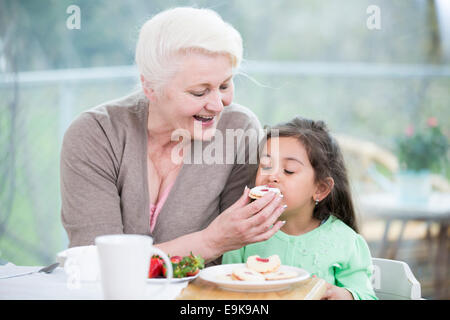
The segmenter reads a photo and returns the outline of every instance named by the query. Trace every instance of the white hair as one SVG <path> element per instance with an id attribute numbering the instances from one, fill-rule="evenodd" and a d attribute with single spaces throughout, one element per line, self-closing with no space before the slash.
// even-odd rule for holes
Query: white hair
<path id="1" fill-rule="evenodd" d="M 150 19 L 142 26 L 137 44 L 135 58 L 138 69 L 140 73 L 154 90 L 161 88 L 176 71 L 178 67 L 175 56 L 180 54 L 192 52 L 199 52 L 207 54 L 224 54 L 229 55 L 233 69 L 238 69 L 242 59 L 243 49 L 241 36 L 237 30 L 221 18 L 215 11 L 208 9 L 200 9 L 188 7 L 179 7 L 161 12 Z"/>

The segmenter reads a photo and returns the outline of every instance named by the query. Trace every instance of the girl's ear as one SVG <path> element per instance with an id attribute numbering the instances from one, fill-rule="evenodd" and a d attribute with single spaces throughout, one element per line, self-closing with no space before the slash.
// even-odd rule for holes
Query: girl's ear
<path id="1" fill-rule="evenodd" d="M 334 181 L 332 177 L 327 177 L 327 178 L 321 181 L 317 184 L 317 187 L 315 192 L 313 196 L 314 197 L 313 201 L 319 201 L 319 202 L 326 198 L 333 188 L 334 186 Z"/>
<path id="2" fill-rule="evenodd" d="M 155 101 L 156 96 L 155 94 L 155 90 L 152 88 L 150 86 L 148 82 L 142 74 L 141 73 L 140 78 L 141 84 L 145 95 L 151 102 Z"/>

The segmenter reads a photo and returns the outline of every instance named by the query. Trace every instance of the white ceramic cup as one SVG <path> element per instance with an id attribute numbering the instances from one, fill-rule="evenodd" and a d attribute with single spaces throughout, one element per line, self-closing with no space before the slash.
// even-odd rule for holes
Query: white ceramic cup
<path id="1" fill-rule="evenodd" d="M 146 289 L 151 256 L 156 254 L 163 258 L 167 267 L 167 279 L 166 286 L 171 281 L 173 272 L 171 263 L 167 255 L 162 251 L 152 246 L 153 240 L 151 237 L 143 235 L 119 234 L 117 235 L 108 235 L 100 236 L 95 239 L 95 243 L 97 247 L 100 266 L 100 276 L 104 298 L 109 300 L 128 299 L 145 299 L 148 293 Z"/>
<path id="2" fill-rule="evenodd" d="M 79 280 L 82 282 L 90 282 L 99 280 L 99 265 L 98 258 L 97 247 L 93 245 L 88 246 L 84 246 L 74 247 L 68 249 L 61 252 L 57 255 L 57 262 L 59 262 L 61 267 L 63 267 L 67 275 L 72 278 L 73 281 Z"/>

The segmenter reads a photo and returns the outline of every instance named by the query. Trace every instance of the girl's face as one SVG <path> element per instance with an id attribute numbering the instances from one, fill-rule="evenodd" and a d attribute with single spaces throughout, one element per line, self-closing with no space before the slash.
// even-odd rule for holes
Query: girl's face
<path id="1" fill-rule="evenodd" d="M 223 54 L 211 55 L 193 52 L 185 55 L 180 55 L 178 63 L 180 68 L 173 77 L 162 90 L 162 92 L 153 95 L 153 100 L 158 107 L 159 119 L 168 130 L 182 129 L 187 130 L 192 138 L 198 140 L 209 140 L 214 136 L 215 130 L 221 113 L 224 107 L 228 105 L 232 102 L 234 90 L 232 76 L 232 67 L 230 59 L 227 55 Z"/>
<path id="2" fill-rule="evenodd" d="M 315 182 L 315 175 L 314 170 L 310 163 L 307 153 L 303 145 L 297 138 L 292 137 L 270 138 L 264 148 L 261 157 L 256 179 L 256 185 L 266 185 L 273 187 L 279 188 L 283 195 L 283 201 L 288 207 L 281 217 L 281 219 L 286 219 L 290 214 L 307 211 L 312 213 L 314 206 L 314 200 L 319 188 Z M 276 146 L 278 142 L 278 153 Z"/>

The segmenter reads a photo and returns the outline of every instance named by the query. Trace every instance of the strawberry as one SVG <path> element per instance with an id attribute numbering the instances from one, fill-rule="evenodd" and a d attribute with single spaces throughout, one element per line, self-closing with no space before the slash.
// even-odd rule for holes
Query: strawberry
<path id="1" fill-rule="evenodd" d="M 196 269 L 195 271 L 189 272 L 186 273 L 186 276 L 189 277 L 197 275 L 200 271 L 200 269 Z"/>
<path id="2" fill-rule="evenodd" d="M 152 256 L 150 263 L 148 278 L 155 278 L 161 275 L 162 273 L 163 264 L 163 260 L 158 256 Z"/>
<path id="3" fill-rule="evenodd" d="M 173 256 L 169 258 L 172 264 L 172 268 L 174 272 L 173 276 L 174 278 L 177 277 L 175 273 L 176 268 L 179 263 L 181 262 L 182 258 L 181 256 Z M 162 272 L 163 276 L 166 277 L 167 277 L 166 272 L 167 272 L 166 267 L 164 262 L 163 261 Z"/>
<path id="4" fill-rule="evenodd" d="M 162 270 L 162 275 L 165 277 L 167 277 L 167 271 L 165 263 L 163 263 Z"/>
<path id="5" fill-rule="evenodd" d="M 181 262 L 182 258 L 181 256 L 173 256 L 169 258 L 171 259 L 169 260 L 173 263 L 171 264 L 177 264 Z"/>
<path id="6" fill-rule="evenodd" d="M 199 273 L 200 269 L 204 269 L 204 259 L 200 256 L 194 256 L 191 251 L 191 255 L 183 257 L 178 256 L 174 256 L 170 258 L 172 264 L 173 272 L 173 278 L 181 278 L 186 277 L 193 276 Z M 166 277 L 166 267 L 167 266 L 163 265 L 162 270 L 164 276 Z"/>

